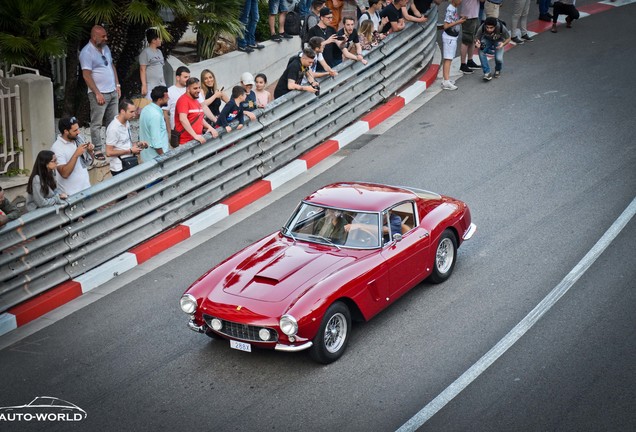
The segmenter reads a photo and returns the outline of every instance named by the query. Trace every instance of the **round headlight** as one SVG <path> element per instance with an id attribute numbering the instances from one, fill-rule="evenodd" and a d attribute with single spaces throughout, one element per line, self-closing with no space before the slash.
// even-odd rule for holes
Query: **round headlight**
<path id="1" fill-rule="evenodd" d="M 268 341 L 270 338 L 270 331 L 267 329 L 263 328 L 259 330 L 259 337 L 264 341 Z"/>
<path id="2" fill-rule="evenodd" d="M 221 320 L 217 318 L 213 318 L 211 321 L 212 330 L 219 331 L 222 329 L 222 322 Z"/>
<path id="3" fill-rule="evenodd" d="M 180 302 L 180 306 L 183 311 L 188 314 L 192 314 L 196 311 L 197 307 L 197 302 L 195 298 L 190 294 L 185 294 L 181 297 Z"/>
<path id="4" fill-rule="evenodd" d="M 289 336 L 293 336 L 297 333 L 298 329 L 298 325 L 296 320 L 293 316 L 289 315 L 283 315 L 280 319 L 280 325 L 281 331 L 285 334 Z"/>

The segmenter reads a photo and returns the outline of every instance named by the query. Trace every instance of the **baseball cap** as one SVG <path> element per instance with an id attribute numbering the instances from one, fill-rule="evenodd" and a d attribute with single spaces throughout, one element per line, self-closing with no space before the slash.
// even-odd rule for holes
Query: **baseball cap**
<path id="1" fill-rule="evenodd" d="M 323 7 L 320 11 L 320 17 L 326 16 L 332 14 L 332 10 L 327 7 Z"/>
<path id="2" fill-rule="evenodd" d="M 253 85 L 256 83 L 252 74 L 248 72 L 246 72 L 241 75 L 241 80 L 242 84 L 247 85 Z"/>

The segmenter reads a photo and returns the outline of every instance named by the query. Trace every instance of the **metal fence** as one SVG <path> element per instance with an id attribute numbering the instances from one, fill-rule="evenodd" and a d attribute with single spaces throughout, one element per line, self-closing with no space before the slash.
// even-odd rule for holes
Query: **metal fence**
<path id="1" fill-rule="evenodd" d="M 368 63 L 348 62 L 338 67 L 339 75 L 334 79 L 328 78 L 321 83 L 321 95 L 317 98 L 311 94 L 294 92 L 276 100 L 258 115 L 258 119 L 244 128 L 208 141 L 202 145 L 194 141 L 105 181 L 69 198 L 67 207 L 45 208 L 31 212 L 0 230 L 0 313 L 5 310 L 62 282 L 76 277 L 101 264 L 187 218 L 213 205 L 229 195 L 266 176 L 322 142 L 392 95 L 432 61 L 436 43 L 436 23 L 437 13 L 435 9 L 426 25 L 411 25 L 401 32 L 389 37 L 367 55 Z"/>
<path id="2" fill-rule="evenodd" d="M 5 86 L 0 79 L 0 174 L 5 174 L 12 169 L 16 170 L 20 170 L 24 169 L 22 129 L 22 123 L 19 86 L 15 85 L 13 89 Z"/>

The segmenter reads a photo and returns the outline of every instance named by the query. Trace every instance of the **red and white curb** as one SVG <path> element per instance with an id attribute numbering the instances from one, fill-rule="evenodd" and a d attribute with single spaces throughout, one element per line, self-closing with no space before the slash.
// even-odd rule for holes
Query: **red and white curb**
<path id="1" fill-rule="evenodd" d="M 436 80 L 439 70 L 441 57 L 438 49 L 432 63 L 423 75 L 399 94 L 346 128 L 333 137 L 284 167 L 231 196 L 220 203 L 97 267 L 80 276 L 59 285 L 0 314 L 0 335 L 7 333 L 36 319 L 126 272 L 173 246 L 206 229 L 246 206 L 256 201 L 324 160 L 386 120 L 427 90 Z M 581 18 L 617 7 L 634 3 L 636 0 L 617 0 L 616 2 L 606 1 L 580 7 Z M 536 21 L 527 25 L 532 35 L 551 29 L 551 22 Z M 558 22 L 563 22 L 564 17 L 560 17 Z"/>

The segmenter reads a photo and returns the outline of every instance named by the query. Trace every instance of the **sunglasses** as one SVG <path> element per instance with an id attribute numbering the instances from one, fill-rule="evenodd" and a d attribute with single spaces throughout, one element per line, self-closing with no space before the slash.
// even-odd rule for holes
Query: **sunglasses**
<path id="1" fill-rule="evenodd" d="M 104 62 L 104 66 L 108 66 L 109 63 L 108 62 L 107 58 L 103 55 L 101 56 Z"/>

